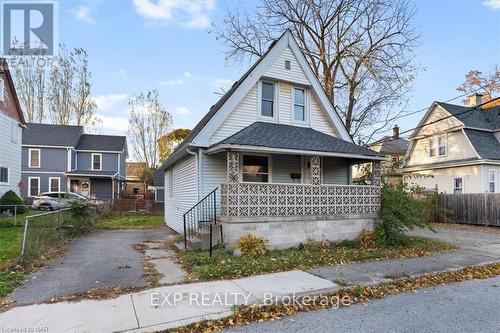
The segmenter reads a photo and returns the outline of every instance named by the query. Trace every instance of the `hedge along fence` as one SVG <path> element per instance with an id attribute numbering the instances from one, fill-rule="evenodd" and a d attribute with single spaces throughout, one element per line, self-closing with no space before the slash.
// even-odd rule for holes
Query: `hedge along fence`
<path id="1" fill-rule="evenodd" d="M 491 226 L 500 226 L 500 193 L 484 193 L 462 194 L 448 194 L 442 193 L 438 195 L 438 203 L 441 208 L 451 212 L 446 216 L 441 218 L 440 222 L 451 222 L 469 224 Z"/>

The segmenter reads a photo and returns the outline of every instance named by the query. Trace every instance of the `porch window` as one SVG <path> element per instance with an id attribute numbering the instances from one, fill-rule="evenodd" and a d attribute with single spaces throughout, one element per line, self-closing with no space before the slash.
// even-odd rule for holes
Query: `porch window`
<path id="1" fill-rule="evenodd" d="M 101 166 L 102 154 L 92 154 L 92 170 L 101 170 Z"/>
<path id="2" fill-rule="evenodd" d="M 294 120 L 296 121 L 303 122 L 306 120 L 305 117 L 305 90 L 301 88 L 294 88 Z"/>
<path id="3" fill-rule="evenodd" d="M 262 82 L 261 89 L 261 115 L 267 117 L 274 117 L 274 94 L 275 96 L 274 89 L 274 84 L 269 82 Z"/>
<path id="4" fill-rule="evenodd" d="M 496 182 L 496 170 L 488 170 L 488 189 L 490 193 L 494 193 L 495 192 Z"/>
<path id="5" fill-rule="evenodd" d="M 60 178 L 58 177 L 50 177 L 49 180 L 49 191 L 52 192 L 60 192 Z"/>
<path id="6" fill-rule="evenodd" d="M 36 177 L 29 177 L 28 180 L 28 196 L 30 196 L 30 197 L 38 195 L 40 192 L 40 178 Z"/>
<path id="7" fill-rule="evenodd" d="M 261 156 L 243 155 L 243 161 L 242 178 L 243 182 L 269 182 L 269 160 L 267 156 Z"/>
<path id="8" fill-rule="evenodd" d="M 8 184 L 9 182 L 9 169 L 6 167 L 2 167 L 4 166 L 0 167 L 0 184 Z"/>
<path id="9" fill-rule="evenodd" d="M 463 193 L 463 178 L 461 177 L 457 177 L 453 178 L 453 191 L 455 194 L 459 194 Z"/>
<path id="10" fill-rule="evenodd" d="M 29 167 L 32 168 L 40 168 L 40 149 L 29 149 L 28 154 L 29 152 Z"/>

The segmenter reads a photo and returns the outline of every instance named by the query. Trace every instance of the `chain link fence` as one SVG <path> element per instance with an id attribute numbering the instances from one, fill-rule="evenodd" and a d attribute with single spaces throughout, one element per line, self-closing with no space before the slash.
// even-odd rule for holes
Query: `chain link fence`
<path id="1" fill-rule="evenodd" d="M 0 205 L 0 225 L 9 226 L 16 226 L 21 225 L 23 221 L 23 217 L 27 214 L 29 214 L 31 210 L 31 206 L 27 205 Z"/>

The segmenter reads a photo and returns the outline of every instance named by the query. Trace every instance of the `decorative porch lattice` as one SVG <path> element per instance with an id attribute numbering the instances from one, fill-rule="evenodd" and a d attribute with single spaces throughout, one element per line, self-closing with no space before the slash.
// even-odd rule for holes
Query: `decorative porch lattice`
<path id="1" fill-rule="evenodd" d="M 293 185 L 273 184 L 262 184 L 230 183 L 221 185 L 221 215 L 233 217 L 262 216 L 297 216 L 354 214 L 358 215 L 378 213 L 380 206 L 380 187 L 376 186 L 308 185 L 297 184 Z"/>
<path id="2" fill-rule="evenodd" d="M 313 156 L 310 161 L 311 165 L 310 169 L 311 171 L 311 184 L 314 185 L 320 185 L 321 183 L 321 158 L 318 156 Z"/>
<path id="3" fill-rule="evenodd" d="M 372 163 L 372 175 L 373 179 L 372 184 L 375 186 L 381 186 L 381 162 L 379 161 L 375 161 L 373 162 Z"/>
<path id="4" fill-rule="evenodd" d="M 227 167 L 228 183 L 237 183 L 239 179 L 239 153 L 237 152 L 228 151 L 227 154 Z"/>

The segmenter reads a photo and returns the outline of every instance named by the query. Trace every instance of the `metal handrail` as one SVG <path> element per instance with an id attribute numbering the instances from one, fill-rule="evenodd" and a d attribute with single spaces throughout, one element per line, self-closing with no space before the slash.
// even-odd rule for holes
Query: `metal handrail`
<path id="1" fill-rule="evenodd" d="M 184 246 L 187 250 L 187 242 L 190 238 L 198 235 L 201 231 L 201 229 L 209 229 L 210 241 L 209 247 L 210 249 L 210 257 L 212 254 L 212 227 L 217 224 L 217 204 L 216 195 L 217 187 L 205 196 L 191 208 L 183 214 L 184 242 Z M 223 239 L 222 228 L 221 229 L 221 240 Z"/>

